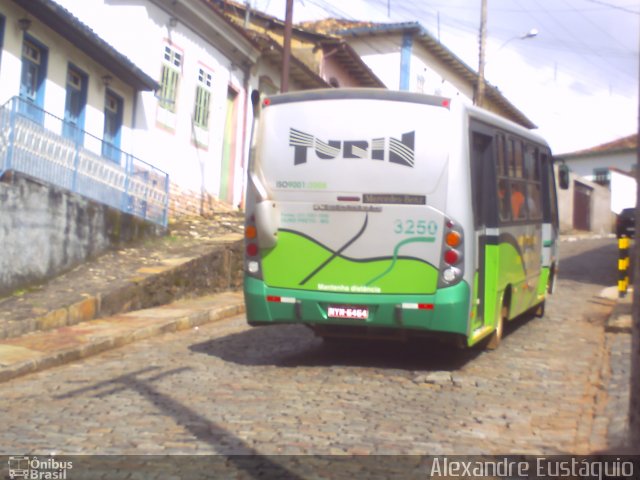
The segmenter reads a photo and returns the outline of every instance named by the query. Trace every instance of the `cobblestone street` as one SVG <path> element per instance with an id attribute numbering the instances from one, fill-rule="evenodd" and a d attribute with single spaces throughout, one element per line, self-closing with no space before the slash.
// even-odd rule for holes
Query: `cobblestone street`
<path id="1" fill-rule="evenodd" d="M 594 298 L 603 288 L 616 284 L 616 245 L 613 239 L 562 242 L 560 276 L 555 294 L 548 300 L 545 318 L 523 318 L 510 325 L 501 346 L 496 351 L 460 351 L 433 343 L 418 342 L 409 344 L 354 343 L 326 346 L 303 326 L 285 326 L 251 329 L 241 316 L 180 333 L 174 333 L 132 344 L 88 359 L 0 384 L 0 408 L 3 412 L 0 451 L 5 454 L 180 454 L 203 453 L 244 454 L 426 454 L 587 453 L 606 446 L 604 428 L 594 428 L 594 413 L 606 410 L 606 399 L 599 395 L 605 339 L 603 324 L 611 305 Z"/>

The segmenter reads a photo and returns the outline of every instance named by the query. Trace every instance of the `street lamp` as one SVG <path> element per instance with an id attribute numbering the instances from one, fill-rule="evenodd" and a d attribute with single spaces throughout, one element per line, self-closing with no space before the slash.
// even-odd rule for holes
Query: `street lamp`
<path id="1" fill-rule="evenodd" d="M 485 82 L 484 71 L 486 63 L 485 58 L 486 28 L 486 4 L 487 0 L 482 0 L 481 24 L 480 31 L 479 54 L 479 60 L 478 75 L 476 89 L 476 94 L 474 100 L 474 104 L 478 106 L 482 106 L 484 102 Z M 512 41 L 518 39 L 523 40 L 536 37 L 539 32 L 536 28 L 532 28 L 525 34 L 513 37 L 504 42 L 497 51 L 499 51 Z"/>
<path id="2" fill-rule="evenodd" d="M 531 28 L 528 32 L 524 34 L 519 36 L 515 36 L 507 40 L 499 47 L 497 51 L 501 50 L 508 44 L 512 41 L 517 39 L 522 40 L 533 38 L 537 36 L 539 32 L 537 28 Z"/>

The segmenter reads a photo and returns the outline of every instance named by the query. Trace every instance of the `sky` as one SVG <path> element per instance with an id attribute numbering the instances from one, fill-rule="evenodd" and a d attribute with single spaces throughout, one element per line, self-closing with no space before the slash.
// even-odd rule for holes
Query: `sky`
<path id="1" fill-rule="evenodd" d="M 640 2 L 636 0 L 488 0 L 485 78 L 495 86 L 519 109 L 538 126 L 538 131 L 549 143 L 555 155 L 588 148 L 636 133 L 638 129 L 639 50 L 640 42 Z M 481 0 L 294 0 L 294 22 L 331 17 L 378 22 L 417 21 L 475 71 L 478 67 L 478 46 Z M 248 0 L 253 8 L 284 19 L 286 0 Z M 539 32 L 534 38 L 520 39 L 533 28 Z"/>

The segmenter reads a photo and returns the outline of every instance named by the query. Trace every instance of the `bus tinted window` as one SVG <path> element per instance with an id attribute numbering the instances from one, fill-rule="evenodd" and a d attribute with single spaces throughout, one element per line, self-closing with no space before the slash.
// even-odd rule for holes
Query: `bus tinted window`
<path id="1" fill-rule="evenodd" d="M 514 151 L 514 139 L 507 139 L 505 143 L 505 153 L 506 161 L 508 166 L 508 170 L 507 175 L 510 176 L 514 176 L 515 170 L 515 162 L 513 153 Z"/>
<path id="2" fill-rule="evenodd" d="M 510 185 L 511 189 L 510 195 L 512 219 L 516 220 L 521 220 L 527 218 L 526 189 L 525 183 L 520 181 L 512 181 Z"/>
<path id="3" fill-rule="evenodd" d="M 497 135 L 496 140 L 496 154 L 498 169 L 498 176 L 508 176 L 508 165 L 506 161 L 505 148 L 505 141 L 503 135 Z"/>
<path id="4" fill-rule="evenodd" d="M 519 178 L 525 178 L 523 171 L 523 158 L 522 143 L 519 141 L 515 141 L 514 150 L 514 162 L 515 168 L 514 177 Z"/>
<path id="5" fill-rule="evenodd" d="M 536 149 L 531 145 L 526 144 L 524 151 L 524 177 L 528 179 L 540 180 L 539 172 L 539 168 L 537 162 Z"/>
<path id="6" fill-rule="evenodd" d="M 511 218 L 511 205 L 509 187 L 509 183 L 507 179 L 501 178 L 498 183 L 498 197 L 499 217 L 501 222 L 509 221 Z"/>
<path id="7" fill-rule="evenodd" d="M 542 206 L 541 187 L 540 183 L 529 183 L 527 186 L 527 204 L 529 216 L 530 219 L 542 219 Z"/>

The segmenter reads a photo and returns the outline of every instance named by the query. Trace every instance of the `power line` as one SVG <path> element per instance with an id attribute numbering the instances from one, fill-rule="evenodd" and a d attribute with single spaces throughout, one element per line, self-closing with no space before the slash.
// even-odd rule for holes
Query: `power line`
<path id="1" fill-rule="evenodd" d="M 607 30 L 603 29 L 600 25 L 592 20 L 579 9 L 577 9 L 570 4 L 567 0 L 563 0 L 565 4 L 572 8 L 573 13 L 574 12 L 583 18 L 597 30 L 599 31 L 616 43 L 624 49 L 628 48 L 623 44 L 614 36 Z"/>
<path id="2" fill-rule="evenodd" d="M 596 4 L 604 6 L 608 8 L 620 10 L 629 13 L 631 13 L 636 15 L 640 15 L 640 11 L 632 10 L 625 7 L 620 6 L 612 4 L 599 0 L 584 0 L 595 4 Z"/>
<path id="3" fill-rule="evenodd" d="M 616 70 L 620 73 L 628 76 L 631 78 L 635 78 L 635 76 L 625 71 L 606 57 L 598 54 L 595 54 L 603 63 Z M 576 41 L 576 43 L 586 49 L 590 49 L 591 47 L 583 42 L 581 37 L 577 36 L 571 29 L 564 29 L 565 32 Z M 594 63 L 591 57 L 584 57 L 587 62 L 597 69 L 601 69 L 600 65 Z M 552 15 L 549 15 L 548 18 L 562 29 L 563 25 Z M 564 40 L 556 36 L 559 42 L 565 45 L 569 46 Z M 540 5 L 539 0 L 534 0 L 535 3 L 544 10 L 544 6 Z M 515 1 L 520 5 L 519 0 Z M 541 21 L 538 17 L 536 21 Z M 536 18 L 533 14 L 534 18 Z"/>

